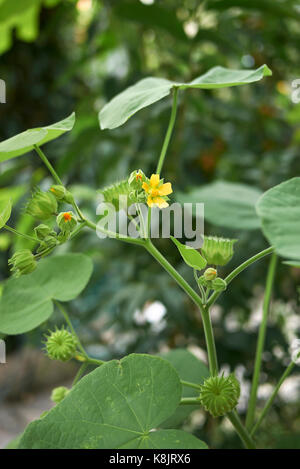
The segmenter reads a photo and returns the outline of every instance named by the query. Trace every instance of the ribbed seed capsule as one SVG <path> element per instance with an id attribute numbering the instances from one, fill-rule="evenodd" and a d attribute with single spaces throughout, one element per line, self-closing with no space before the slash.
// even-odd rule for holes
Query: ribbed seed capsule
<path id="1" fill-rule="evenodd" d="M 65 362 L 73 358 L 76 352 L 77 348 L 77 338 L 72 334 L 65 329 L 64 328 L 60 329 L 57 329 L 49 334 L 46 338 L 45 346 L 48 357 L 53 360 L 57 360 Z"/>
<path id="2" fill-rule="evenodd" d="M 240 394 L 240 385 L 235 376 L 232 374 L 227 377 L 221 376 L 213 376 L 205 380 L 203 384 L 200 388 L 200 400 L 205 409 L 214 417 L 218 417 L 226 414 L 232 411 L 237 406 Z"/>

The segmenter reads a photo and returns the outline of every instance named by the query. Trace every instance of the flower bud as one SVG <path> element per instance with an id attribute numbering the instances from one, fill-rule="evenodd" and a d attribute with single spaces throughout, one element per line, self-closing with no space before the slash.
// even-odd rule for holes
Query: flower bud
<path id="1" fill-rule="evenodd" d="M 56 214 L 57 210 L 57 202 L 55 197 L 52 193 L 48 192 L 43 192 L 38 189 L 33 195 L 26 207 L 26 213 L 38 219 L 45 220 Z"/>
<path id="2" fill-rule="evenodd" d="M 146 177 L 142 170 L 134 170 L 130 175 L 128 181 L 129 185 L 135 190 L 142 189 L 142 183 L 146 181 Z"/>
<path id="3" fill-rule="evenodd" d="M 61 212 L 57 217 L 57 224 L 64 235 L 65 234 L 71 233 L 75 227 L 77 223 L 77 222 L 72 211 L 68 211 L 70 212 Z"/>
<path id="4" fill-rule="evenodd" d="M 51 235 L 47 236 L 44 240 L 40 242 L 40 246 L 38 247 L 37 252 L 40 253 L 44 251 L 46 251 L 46 254 L 49 254 L 57 245 L 59 241 L 58 240 L 56 237 L 56 233 L 55 232 L 55 236 Z"/>
<path id="5" fill-rule="evenodd" d="M 205 270 L 204 274 L 203 274 L 206 281 L 210 281 L 215 279 L 217 275 L 217 270 L 213 268 L 209 268 Z"/>
<path id="6" fill-rule="evenodd" d="M 51 394 L 51 400 L 55 403 L 57 404 L 61 402 L 67 395 L 70 391 L 67 387 L 62 386 L 54 388 Z"/>
<path id="7" fill-rule="evenodd" d="M 34 228 L 34 229 L 36 236 L 39 240 L 42 240 L 46 238 L 50 233 L 55 235 L 55 232 L 48 226 L 44 224 L 41 224 Z"/>
<path id="8" fill-rule="evenodd" d="M 62 200 L 66 194 L 67 191 L 66 190 L 64 186 L 60 185 L 52 185 L 50 189 L 51 193 L 55 196 L 57 200 Z"/>
<path id="9" fill-rule="evenodd" d="M 220 292 L 226 290 L 227 286 L 227 284 L 225 280 L 219 277 L 218 277 L 212 281 L 211 284 L 211 288 L 215 291 Z"/>
<path id="10" fill-rule="evenodd" d="M 8 260 L 8 264 L 12 266 L 11 270 L 17 278 L 22 275 L 28 274 L 34 271 L 37 267 L 37 263 L 32 252 L 28 249 L 24 249 L 19 251 L 18 251 Z"/>
<path id="11" fill-rule="evenodd" d="M 200 400 L 205 409 L 214 417 L 222 416 L 232 411 L 237 406 L 240 394 L 240 385 L 235 376 L 232 374 L 227 377 L 221 376 L 212 376 L 205 380 L 203 384 L 200 387 Z"/>
<path id="12" fill-rule="evenodd" d="M 49 358 L 53 360 L 59 360 L 64 362 L 69 360 L 74 357 L 77 347 L 77 338 L 72 334 L 63 328 L 61 329 L 57 329 L 48 336 L 46 338 L 46 351 Z"/>
<path id="13" fill-rule="evenodd" d="M 233 255 L 233 244 L 238 240 L 232 239 L 228 239 L 213 237 L 205 237 L 203 245 L 201 249 L 202 254 L 205 258 L 208 264 L 217 265 L 222 266 L 227 264 L 231 259 Z"/>

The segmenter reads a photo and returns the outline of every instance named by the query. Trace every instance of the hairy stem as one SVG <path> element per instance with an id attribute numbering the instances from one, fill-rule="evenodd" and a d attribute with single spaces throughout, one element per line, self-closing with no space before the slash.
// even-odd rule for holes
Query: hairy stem
<path id="1" fill-rule="evenodd" d="M 46 156 L 40 148 L 36 145 L 34 145 L 34 148 L 35 150 L 38 154 L 41 159 L 52 175 L 54 179 L 58 185 L 63 185 L 62 181 L 61 180 L 53 167 Z"/>
<path id="2" fill-rule="evenodd" d="M 256 353 L 254 371 L 249 403 L 246 420 L 246 426 L 249 430 L 254 423 L 256 403 L 257 401 L 257 393 L 261 368 L 262 359 L 262 355 L 264 347 L 267 325 L 268 315 L 272 292 L 272 290 L 275 274 L 277 261 L 277 257 L 275 253 L 273 253 L 270 262 L 267 276 L 266 287 L 263 306 L 263 314 L 262 319 L 259 330 Z"/>
<path id="3" fill-rule="evenodd" d="M 8 231 L 12 232 L 14 234 L 22 237 L 28 240 L 36 242 L 40 241 L 38 239 L 22 233 L 7 225 L 4 225 L 3 228 L 4 228 Z"/>
<path id="4" fill-rule="evenodd" d="M 255 443 L 248 431 L 244 426 L 241 421 L 236 411 L 232 411 L 231 413 L 227 414 L 227 418 L 229 419 L 236 431 L 243 443 L 246 449 L 255 449 L 256 447 Z"/>

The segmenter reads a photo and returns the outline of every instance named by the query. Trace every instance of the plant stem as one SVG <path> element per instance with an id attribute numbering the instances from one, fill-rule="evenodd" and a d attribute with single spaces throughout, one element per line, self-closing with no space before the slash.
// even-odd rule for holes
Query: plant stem
<path id="1" fill-rule="evenodd" d="M 266 404 L 263 409 L 261 414 L 255 425 L 253 427 L 251 431 L 251 435 L 254 435 L 256 431 L 257 431 L 263 420 L 266 416 L 272 405 L 275 398 L 276 397 L 281 386 L 287 377 L 290 375 L 296 364 L 295 362 L 291 362 L 285 371 L 282 375 L 278 383 L 274 389 Z"/>
<path id="2" fill-rule="evenodd" d="M 52 175 L 54 179 L 58 185 L 63 185 L 63 184 L 61 180 L 51 164 L 46 156 L 40 148 L 36 145 L 34 145 L 34 148 L 40 157 L 43 162 L 46 166 Z"/>
<path id="3" fill-rule="evenodd" d="M 3 228 L 4 228 L 8 231 L 12 232 L 14 234 L 22 237 L 31 241 L 39 242 L 37 241 L 39 240 L 35 238 L 28 235 L 22 233 L 7 225 L 4 225 Z"/>
<path id="4" fill-rule="evenodd" d="M 248 431 L 244 426 L 241 421 L 236 411 L 232 411 L 232 412 L 226 415 L 227 417 L 230 421 L 238 434 L 244 445 L 246 449 L 255 449 L 256 447 L 255 443 Z"/>
<path id="5" fill-rule="evenodd" d="M 270 262 L 267 276 L 266 287 L 263 306 L 263 315 L 259 330 L 257 345 L 253 378 L 249 403 L 246 420 L 246 427 L 250 429 L 254 423 L 256 402 L 257 402 L 257 393 L 261 368 L 262 359 L 262 355 L 264 347 L 267 325 L 268 315 L 272 291 L 276 268 L 277 261 L 277 257 L 275 253 L 273 253 Z"/>
<path id="6" fill-rule="evenodd" d="M 197 398 L 182 398 L 179 404 L 180 405 L 201 405 L 201 403 L 199 399 Z"/>
<path id="7" fill-rule="evenodd" d="M 228 284 L 239 274 L 249 266 L 258 260 L 269 254 L 273 253 L 274 252 L 274 248 L 273 247 L 269 247 L 250 258 L 235 269 L 225 278 L 226 283 Z M 207 303 L 208 306 L 210 306 L 217 300 L 221 293 L 222 292 L 214 292 L 216 293 L 212 294 Z"/>
<path id="8" fill-rule="evenodd" d="M 212 326 L 209 310 L 206 306 L 202 313 L 202 317 L 205 335 L 208 354 L 209 366 L 210 374 L 215 377 L 218 373 L 218 363 L 216 349 L 214 336 Z"/>
<path id="9" fill-rule="evenodd" d="M 195 383 L 188 382 L 183 380 L 181 380 L 182 387 L 183 386 L 184 386 L 188 387 L 193 388 L 199 391 L 200 389 L 200 385 Z"/>
<path id="10" fill-rule="evenodd" d="M 88 356 L 84 349 L 76 332 L 72 324 L 68 314 L 66 310 L 61 304 L 61 303 L 56 300 L 53 300 L 56 305 L 62 314 L 70 329 L 73 335 L 77 338 L 78 344 L 78 346 L 85 358 L 89 357 Z"/>
<path id="11" fill-rule="evenodd" d="M 169 123 L 168 127 L 163 144 L 158 163 L 156 171 L 157 174 L 160 174 L 162 169 L 167 150 L 175 123 L 177 108 L 177 100 L 178 88 L 174 86 L 173 91 L 173 101 L 171 114 Z"/>
<path id="12" fill-rule="evenodd" d="M 111 238 L 115 238 L 122 241 L 133 244 L 139 245 L 143 245 L 145 244 L 145 240 L 138 238 L 132 238 L 128 236 L 121 235 L 118 233 L 112 232 L 98 226 L 93 222 L 85 218 L 84 219 L 86 226 L 87 226 L 92 229 L 96 231 L 97 231 L 97 229 Z"/>
<path id="13" fill-rule="evenodd" d="M 79 380 L 88 366 L 88 363 L 86 362 L 84 362 L 80 367 L 73 381 L 72 386 L 73 387 Z"/>

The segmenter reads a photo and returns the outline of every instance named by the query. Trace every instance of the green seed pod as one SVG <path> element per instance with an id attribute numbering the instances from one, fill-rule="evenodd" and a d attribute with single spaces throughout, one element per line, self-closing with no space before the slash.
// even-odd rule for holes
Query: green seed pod
<path id="1" fill-rule="evenodd" d="M 129 199 L 129 194 L 132 198 L 133 192 L 132 188 L 129 184 L 127 180 L 121 181 L 106 187 L 97 192 L 103 196 L 103 202 L 108 203 L 113 205 L 117 211 L 122 210 L 123 206 L 133 204 L 134 200 Z"/>
<path id="2" fill-rule="evenodd" d="M 42 192 L 39 188 L 33 195 L 26 207 L 26 213 L 38 219 L 45 220 L 49 219 L 52 216 L 56 214 L 57 210 L 57 201 L 55 197 L 52 193 L 48 192 Z"/>
<path id="3" fill-rule="evenodd" d="M 22 275 L 28 274 L 34 271 L 37 267 L 37 263 L 33 254 L 29 249 L 24 249 L 16 252 L 8 261 L 8 263 L 11 267 L 11 271 L 14 272 L 15 277 L 18 277 Z"/>
<path id="4" fill-rule="evenodd" d="M 72 211 L 68 211 L 70 212 L 61 212 L 57 217 L 57 224 L 64 235 L 72 232 L 75 227 L 77 223 L 77 222 Z"/>
<path id="5" fill-rule="evenodd" d="M 232 411 L 237 406 L 240 394 L 240 385 L 235 376 L 232 374 L 227 377 L 221 376 L 214 376 L 210 377 L 204 381 L 203 385 L 200 386 L 200 400 L 205 409 L 214 417 L 222 416 Z"/>
<path id="6" fill-rule="evenodd" d="M 211 288 L 215 291 L 222 291 L 226 290 L 227 286 L 227 284 L 225 280 L 219 277 L 215 279 L 211 282 Z"/>
<path id="7" fill-rule="evenodd" d="M 49 334 L 46 338 L 46 343 L 45 341 L 47 355 L 50 359 L 55 360 L 63 361 L 64 362 L 69 360 L 74 357 L 77 349 L 77 338 L 72 334 L 63 328 L 61 329 L 57 329 Z"/>
<path id="8" fill-rule="evenodd" d="M 217 270 L 213 268 L 209 268 L 205 270 L 204 274 L 203 274 L 206 281 L 210 281 L 215 279 L 217 276 Z"/>
<path id="9" fill-rule="evenodd" d="M 233 255 L 233 245 L 238 240 L 234 239 L 228 239 L 213 237 L 205 237 L 203 245 L 201 249 L 202 253 L 206 260 L 208 264 L 217 265 L 222 266 L 227 264 L 231 259 Z"/>
<path id="10" fill-rule="evenodd" d="M 54 403 L 58 404 L 59 403 L 69 394 L 70 390 L 67 388 L 63 386 L 58 387 L 54 388 L 51 394 L 51 399 Z"/>

